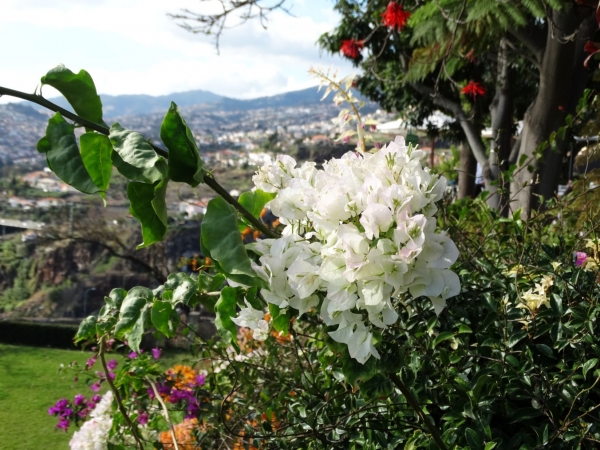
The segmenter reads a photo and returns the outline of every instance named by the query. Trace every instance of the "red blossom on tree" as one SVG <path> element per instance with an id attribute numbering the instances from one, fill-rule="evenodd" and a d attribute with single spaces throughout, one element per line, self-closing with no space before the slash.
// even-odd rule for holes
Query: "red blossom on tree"
<path id="1" fill-rule="evenodd" d="M 480 96 L 484 96 L 486 92 L 486 89 L 479 83 L 471 80 L 465 87 L 461 89 L 461 92 L 466 95 L 470 95 L 475 99 L 478 95 Z"/>
<path id="2" fill-rule="evenodd" d="M 585 43 L 584 50 L 584 51 L 590 55 L 585 59 L 584 63 L 584 67 L 588 67 L 589 62 L 593 56 L 594 55 L 599 52 L 600 52 L 600 44 L 595 42 L 589 41 Z"/>
<path id="3" fill-rule="evenodd" d="M 382 15 L 384 25 L 393 29 L 402 30 L 411 14 L 410 12 L 404 10 L 403 6 L 394 1 L 390 1 L 387 6 L 386 10 Z"/>
<path id="4" fill-rule="evenodd" d="M 347 58 L 355 59 L 359 56 L 361 51 L 364 47 L 364 41 L 362 40 L 348 39 L 350 40 L 342 40 L 340 50 Z"/>

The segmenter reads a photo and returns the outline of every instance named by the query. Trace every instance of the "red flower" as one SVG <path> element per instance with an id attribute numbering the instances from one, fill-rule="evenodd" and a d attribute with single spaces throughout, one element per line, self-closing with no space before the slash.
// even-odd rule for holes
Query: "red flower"
<path id="1" fill-rule="evenodd" d="M 394 1 L 390 1 L 387 6 L 386 10 L 382 15 L 384 25 L 393 29 L 395 28 L 399 31 L 402 30 L 411 14 L 410 12 L 404 10 L 403 6 L 399 4 Z"/>
<path id="2" fill-rule="evenodd" d="M 478 95 L 480 96 L 484 96 L 486 92 L 485 88 L 479 83 L 471 80 L 464 88 L 462 88 L 461 92 L 466 95 L 470 95 L 475 99 Z"/>
<path id="3" fill-rule="evenodd" d="M 340 50 L 345 56 L 352 59 L 356 59 L 360 55 L 360 51 L 364 48 L 364 40 L 359 41 L 354 39 L 350 39 L 348 40 L 343 40 L 341 45 Z"/>
<path id="4" fill-rule="evenodd" d="M 587 53 L 593 53 L 597 52 L 600 48 L 600 46 L 599 44 L 594 42 L 589 41 L 585 43 L 584 50 Z"/>

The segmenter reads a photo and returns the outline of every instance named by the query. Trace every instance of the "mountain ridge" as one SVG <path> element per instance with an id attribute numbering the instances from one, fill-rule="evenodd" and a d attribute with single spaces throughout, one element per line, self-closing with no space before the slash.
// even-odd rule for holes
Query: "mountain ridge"
<path id="1" fill-rule="evenodd" d="M 132 115 L 145 115 L 155 113 L 163 113 L 167 111 L 172 101 L 181 107 L 205 105 L 215 110 L 222 111 L 247 110 L 267 108 L 290 107 L 296 107 L 312 105 L 321 101 L 322 93 L 318 92 L 318 87 L 314 86 L 306 89 L 288 92 L 271 96 L 265 96 L 252 99 L 237 99 L 219 95 L 205 90 L 194 90 L 159 96 L 153 96 L 144 94 L 130 95 L 119 95 L 115 96 L 100 94 L 103 106 L 104 116 L 108 118 Z M 58 105 L 72 111 L 72 109 L 64 97 L 56 97 L 48 99 Z"/>

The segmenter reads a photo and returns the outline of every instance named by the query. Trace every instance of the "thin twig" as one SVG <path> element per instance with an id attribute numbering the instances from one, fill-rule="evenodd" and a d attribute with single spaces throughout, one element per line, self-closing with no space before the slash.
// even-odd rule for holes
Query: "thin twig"
<path id="1" fill-rule="evenodd" d="M 431 434 L 433 439 L 442 450 L 448 450 L 448 449 L 442 439 L 439 431 L 427 418 L 418 402 L 410 390 L 396 374 L 390 374 L 390 379 L 402 393 L 410 405 L 421 419 Z"/>
<path id="2" fill-rule="evenodd" d="M 137 426 L 130 419 L 123 404 L 119 393 L 110 376 L 110 372 L 105 359 L 105 342 L 106 336 L 102 336 L 100 340 L 99 354 L 104 371 L 106 380 L 111 388 L 119 409 L 132 433 L 134 439 L 139 449 L 140 450 L 144 450 L 144 447 L 139 437 Z"/>
<path id="3" fill-rule="evenodd" d="M 156 398 L 161 405 L 163 410 L 163 414 L 168 425 L 171 433 L 175 450 L 179 450 L 176 436 L 174 427 L 170 419 L 167 407 L 162 398 L 154 382 L 149 378 L 147 380 L 151 386 Z"/>

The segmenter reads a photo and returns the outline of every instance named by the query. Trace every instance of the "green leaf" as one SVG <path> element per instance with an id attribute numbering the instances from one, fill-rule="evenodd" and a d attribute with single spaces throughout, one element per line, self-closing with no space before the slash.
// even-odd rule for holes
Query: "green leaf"
<path id="1" fill-rule="evenodd" d="M 96 332 L 96 328 L 97 320 L 96 316 L 90 315 L 82 321 L 74 339 L 75 343 L 88 339 L 95 338 Z"/>
<path id="2" fill-rule="evenodd" d="M 41 83 L 52 86 L 62 94 L 72 106 L 76 114 L 94 123 L 106 126 L 102 119 L 102 104 L 91 76 L 87 71 L 81 70 L 76 74 L 63 65 L 59 65 L 50 71 L 41 78 Z"/>
<path id="3" fill-rule="evenodd" d="M 124 299 L 127 295 L 127 290 L 120 288 L 115 288 L 110 292 L 108 297 L 105 297 L 105 302 L 110 306 L 115 308 L 120 309 Z"/>
<path id="4" fill-rule="evenodd" d="M 511 335 L 508 340 L 508 347 L 511 348 L 515 346 L 518 342 L 527 336 L 527 333 L 524 331 L 520 331 Z"/>
<path id="5" fill-rule="evenodd" d="M 362 394 L 366 399 L 371 399 L 375 400 L 384 397 L 388 397 L 392 393 L 393 389 L 393 385 L 389 378 L 379 373 L 378 373 L 368 380 L 363 382 L 359 382 L 359 387 Z"/>
<path id="6" fill-rule="evenodd" d="M 225 281 L 225 275 L 218 273 L 213 276 L 203 272 L 198 273 L 198 287 L 199 291 L 204 292 L 213 292 L 219 290 L 222 286 Z"/>
<path id="7" fill-rule="evenodd" d="M 267 203 L 275 198 L 276 193 L 268 193 L 261 190 L 254 190 L 256 191 L 243 192 L 237 201 L 255 217 L 259 218 L 263 208 Z M 239 225 L 240 232 L 248 225 L 244 219 Z"/>
<path id="8" fill-rule="evenodd" d="M 550 298 L 550 304 L 553 311 L 557 316 L 561 316 L 563 312 L 562 303 L 562 298 L 558 295 L 555 293 L 553 293 Z"/>
<path id="9" fill-rule="evenodd" d="M 465 437 L 469 446 L 470 449 L 473 450 L 480 449 L 483 445 L 483 443 L 476 431 L 470 428 L 466 428 L 465 433 Z"/>
<path id="10" fill-rule="evenodd" d="M 47 136 L 43 136 L 38 142 L 36 146 L 37 151 L 42 154 L 44 154 L 51 150 L 52 147 L 51 147 L 50 143 L 46 137 Z"/>
<path id="11" fill-rule="evenodd" d="M 598 358 L 592 358 L 584 363 L 582 371 L 583 371 L 583 376 L 585 380 L 586 377 L 588 372 L 595 367 L 598 363 Z"/>
<path id="12" fill-rule="evenodd" d="M 279 314 L 276 318 L 273 319 L 273 328 L 277 331 L 287 336 L 289 332 L 289 324 L 292 316 L 288 313 L 283 314 Z"/>
<path id="13" fill-rule="evenodd" d="M 130 201 L 130 205 L 129 212 L 141 223 L 142 229 L 143 243 L 137 246 L 137 249 L 146 247 L 154 243 L 162 241 L 166 235 L 167 231 L 167 211 L 165 199 L 168 178 L 156 184 L 152 185 L 136 182 L 130 182 L 127 186 L 127 194 Z"/>
<path id="14" fill-rule="evenodd" d="M 341 358 L 343 366 L 342 367 L 342 372 L 347 382 L 353 386 L 356 386 L 359 381 L 366 381 L 373 377 L 377 372 L 378 363 L 376 359 L 372 357 L 367 360 L 364 365 L 360 363 L 355 359 L 350 356 L 346 347 L 342 352 Z"/>
<path id="15" fill-rule="evenodd" d="M 140 345 L 143 337 L 144 331 L 144 326 L 149 309 L 149 303 L 143 306 L 137 319 L 130 330 L 123 335 L 127 341 L 129 347 L 133 350 L 138 353 L 140 352 Z"/>
<path id="16" fill-rule="evenodd" d="M 87 171 L 78 148 L 74 132 L 74 127 L 63 119 L 60 113 L 56 113 L 48 122 L 46 133 L 46 137 L 49 148 L 45 151 L 49 168 L 62 180 L 82 192 L 90 194 L 98 192 L 98 188 L 96 187 Z"/>
<path id="17" fill-rule="evenodd" d="M 433 347 L 435 347 L 440 343 L 446 340 L 450 339 L 454 337 L 454 333 L 452 332 L 442 332 L 434 339 L 433 343 Z"/>
<path id="18" fill-rule="evenodd" d="M 536 348 L 539 352 L 548 357 L 553 358 L 554 358 L 554 355 L 552 349 L 548 346 L 544 344 L 536 344 Z"/>
<path id="19" fill-rule="evenodd" d="M 246 285 L 264 287 L 265 283 L 257 277 L 252 268 L 237 225 L 237 219 L 235 209 L 220 196 L 213 199 L 208 203 L 207 210 L 201 226 L 201 242 L 204 253 L 218 263 L 217 268 L 229 278 Z"/>
<path id="20" fill-rule="evenodd" d="M 128 292 L 121 305 L 119 319 L 116 325 L 115 331 L 115 335 L 117 338 L 121 338 L 132 329 L 140 317 L 145 306 L 153 300 L 153 294 L 150 289 L 143 287 L 134 287 Z"/>
<path id="21" fill-rule="evenodd" d="M 188 275 L 182 272 L 178 273 L 170 274 L 165 284 L 165 288 L 173 291 L 171 300 L 173 304 L 181 303 L 188 304 L 189 300 L 197 293 L 197 283 Z"/>
<path id="22" fill-rule="evenodd" d="M 154 326 L 168 338 L 172 337 L 176 334 L 176 330 L 171 319 L 173 311 L 173 308 L 170 302 L 166 301 L 154 300 L 151 312 L 151 319 Z"/>
<path id="23" fill-rule="evenodd" d="M 238 290 L 237 288 L 227 287 L 223 287 L 220 297 L 215 306 L 216 313 L 215 326 L 222 337 L 226 342 L 230 342 L 239 354 L 240 349 L 237 342 L 237 329 L 235 323 L 230 319 L 236 316 L 236 309 Z"/>
<path id="24" fill-rule="evenodd" d="M 81 155 L 83 163 L 93 182 L 100 191 L 106 192 L 109 185 L 112 173 L 112 161 L 111 156 L 113 152 L 112 146 L 108 137 L 99 134 L 94 132 L 87 132 L 80 137 Z"/>
<path id="25" fill-rule="evenodd" d="M 182 117 L 176 104 L 171 101 L 171 105 L 163 121 L 160 132 L 161 139 L 169 151 L 168 165 L 170 178 L 174 181 L 179 182 L 184 182 L 194 187 L 203 181 L 203 169 L 198 149 L 193 136 L 185 121 Z"/>
<path id="26" fill-rule="evenodd" d="M 512 416 L 509 423 L 515 423 L 534 418 L 539 416 L 543 413 L 538 409 L 528 407 L 530 408 L 522 408 L 516 411 Z"/>
<path id="27" fill-rule="evenodd" d="M 461 324 L 458 331 L 458 334 L 461 334 L 472 333 L 472 329 L 467 325 L 465 324 Z"/>
<path id="28" fill-rule="evenodd" d="M 113 163 L 122 174 L 129 179 L 152 184 L 167 177 L 168 169 L 164 158 L 158 155 L 149 143 L 144 138 L 140 133 L 124 129 L 117 122 L 111 126 L 109 138 L 117 155 L 113 154 Z"/>
<path id="29" fill-rule="evenodd" d="M 484 450 L 492 450 L 496 447 L 497 443 L 495 442 L 489 442 L 485 445 Z"/>

